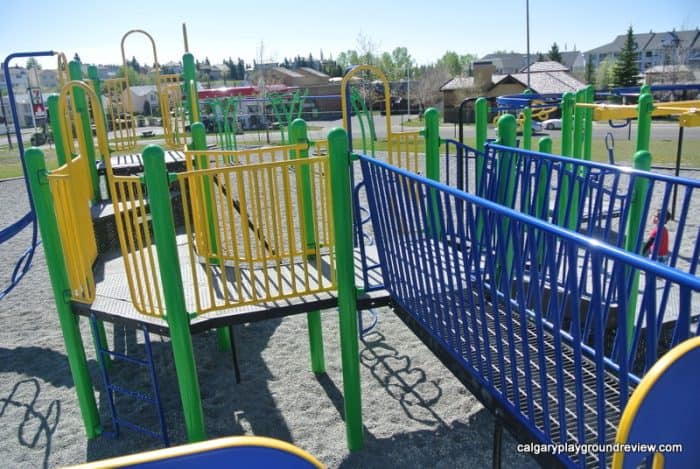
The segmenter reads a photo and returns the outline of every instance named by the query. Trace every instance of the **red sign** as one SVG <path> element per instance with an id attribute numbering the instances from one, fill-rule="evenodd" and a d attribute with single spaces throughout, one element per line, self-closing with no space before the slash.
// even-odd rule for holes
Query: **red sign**
<path id="1" fill-rule="evenodd" d="M 45 107 L 42 94 L 41 89 L 37 87 L 33 87 L 35 88 L 30 88 L 30 93 L 32 105 L 33 112 L 35 116 L 45 116 Z"/>

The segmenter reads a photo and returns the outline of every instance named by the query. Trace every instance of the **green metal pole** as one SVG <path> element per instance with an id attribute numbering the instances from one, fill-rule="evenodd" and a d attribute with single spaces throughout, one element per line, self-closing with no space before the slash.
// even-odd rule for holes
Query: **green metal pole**
<path id="1" fill-rule="evenodd" d="M 563 93 L 561 105 L 562 120 L 561 141 L 561 156 L 573 156 L 573 151 L 572 128 L 575 103 L 575 95 L 572 93 Z"/>
<path id="2" fill-rule="evenodd" d="M 61 130 L 58 106 L 59 102 L 59 94 L 51 94 L 47 99 L 47 105 L 51 119 L 51 128 L 52 130 L 58 166 L 62 166 L 66 164 L 68 157 L 73 157 L 70 155 L 65 155 L 63 137 Z"/>
<path id="3" fill-rule="evenodd" d="M 301 188 L 302 210 L 304 229 L 304 242 L 307 249 L 316 250 L 315 230 L 315 217 L 313 201 L 314 199 L 311 190 L 311 172 L 308 164 L 299 168 Z M 314 373 L 325 373 L 325 364 L 321 318 L 319 310 L 307 313 L 307 321 L 311 359 L 311 368 Z M 292 158 L 308 158 L 308 145 L 307 124 L 301 119 L 296 119 L 289 125 L 289 136 L 291 144 L 305 144 L 307 149 L 302 150 L 297 154 L 293 154 Z M 311 260 L 316 256 L 311 256 Z"/>
<path id="4" fill-rule="evenodd" d="M 498 180 L 501 182 L 509 181 L 506 187 L 499 187 L 499 196 L 498 203 L 513 208 L 510 204 L 514 203 L 515 181 L 516 167 L 513 155 L 508 151 L 501 154 L 498 163 Z M 517 132 L 517 123 L 515 117 L 510 114 L 505 114 L 498 119 L 498 132 L 500 144 L 512 148 L 516 148 Z M 506 262 L 506 275 L 510 278 L 513 261 L 513 240 L 509 233 L 509 222 L 506 218 L 502 224 L 502 231 L 507 235 Z M 499 281 L 502 270 L 499 267 L 497 282 Z"/>
<path id="5" fill-rule="evenodd" d="M 584 122 L 585 120 L 584 129 L 583 158 L 588 161 L 591 161 L 592 148 L 593 107 L 586 107 L 584 113 Z M 595 88 L 593 85 L 589 85 L 585 88 L 586 92 L 584 102 L 590 104 L 594 103 L 595 95 Z"/>
<path id="6" fill-rule="evenodd" d="M 484 161 L 483 154 L 487 140 L 488 122 L 488 103 L 486 98 L 480 97 L 475 101 L 475 114 L 476 150 L 479 152 L 476 157 L 475 168 L 476 166 L 476 188 L 475 193 L 477 194 L 480 187 Z"/>
<path id="7" fill-rule="evenodd" d="M 344 129 L 336 128 L 331 130 L 328 136 L 330 157 L 333 216 L 335 231 L 338 292 L 338 304 L 339 308 L 344 398 L 344 406 L 348 447 L 352 452 L 363 448 L 363 433 L 358 342 L 358 335 L 353 248 L 353 239 L 350 174 L 351 166 L 351 156 L 348 149 L 347 134 Z"/>
<path id="8" fill-rule="evenodd" d="M 202 190 L 205 202 L 205 207 L 207 223 L 210 252 L 205 254 L 211 264 L 219 265 L 220 261 L 216 256 L 218 252 L 217 222 L 212 195 L 212 182 L 210 176 L 204 176 L 202 179 Z M 204 151 L 207 149 L 206 138 L 206 130 L 204 126 L 201 122 L 196 122 L 191 126 L 192 142 L 192 149 L 196 151 Z M 230 331 L 228 327 L 217 328 L 217 339 L 219 350 L 226 351 L 231 349 L 231 342 Z M 199 170 L 208 168 L 209 164 L 207 155 L 195 155 L 196 166 Z"/>
<path id="9" fill-rule="evenodd" d="M 209 237 L 210 251 L 207 255 L 218 256 L 217 227 L 214 202 L 212 195 L 212 182 L 209 176 L 202 177 L 203 189 L 205 200 Z M 194 151 L 206 151 L 207 147 L 206 140 L 206 130 L 204 126 L 201 122 L 196 122 L 191 126 L 192 138 L 192 146 Z M 195 155 L 196 166 L 198 170 L 207 169 L 209 165 L 208 156 L 205 154 Z M 208 260 L 214 264 L 219 264 L 218 258 L 214 257 Z"/>
<path id="10" fill-rule="evenodd" d="M 522 110 L 524 115 L 522 135 L 523 137 L 523 148 L 529 151 L 532 147 L 532 112 L 531 108 L 527 107 Z"/>
<path id="11" fill-rule="evenodd" d="M 188 105 L 188 109 L 190 117 L 190 124 L 192 125 L 199 120 L 199 105 L 198 98 L 196 94 L 196 69 L 194 56 L 190 53 L 185 53 L 183 56 L 183 78 L 185 90 L 184 90 Z M 191 83 L 195 83 L 195 92 L 191 88 Z"/>
<path id="12" fill-rule="evenodd" d="M 98 70 L 96 66 L 93 65 L 88 67 L 88 78 L 90 79 L 95 93 L 98 98 L 98 103 L 103 117 L 105 122 L 107 122 L 106 116 L 104 110 L 104 104 L 102 100 L 101 81 L 99 77 Z M 107 157 L 104 154 L 103 157 Z"/>
<path id="13" fill-rule="evenodd" d="M 104 104 L 102 99 L 101 82 L 99 77 L 98 70 L 96 66 L 93 65 L 88 67 L 88 76 L 91 81 L 95 94 L 98 98 L 98 103 L 104 122 L 107 122 L 107 120 L 104 108 Z M 107 177 L 105 173 L 104 177 L 105 179 L 105 186 L 109 192 L 109 185 L 106 179 Z M 101 155 L 103 159 L 111 157 L 109 155 Z M 99 180 L 99 174 L 98 176 L 98 182 Z"/>
<path id="14" fill-rule="evenodd" d="M 549 168 L 545 165 L 541 165 L 538 172 L 537 181 L 535 216 L 542 220 L 546 221 L 550 218 L 549 209 L 549 202 L 547 196 L 549 188 Z M 552 141 L 551 137 L 547 136 L 539 139 L 538 144 L 538 151 L 542 153 L 552 154 Z M 538 257 L 540 266 L 544 259 L 544 240 L 541 236 L 538 246 Z"/>
<path id="15" fill-rule="evenodd" d="M 38 148 L 30 148 L 25 155 L 27 174 L 37 218 L 56 306 L 62 331 L 72 377 L 75 385 L 79 405 L 87 437 L 94 438 L 102 433 L 98 411 L 77 318 L 72 312 L 71 303 L 71 291 L 54 208 L 53 200 L 48 183 L 44 154 Z"/>
<path id="16" fill-rule="evenodd" d="M 499 185 L 498 198 L 498 203 L 507 206 L 512 202 L 515 188 L 515 179 L 516 169 L 510 152 L 504 152 L 499 159 L 498 166 L 499 181 L 503 182 L 508 181 L 508 185 Z M 500 144 L 508 147 L 515 148 L 517 139 L 517 123 L 515 117 L 510 114 L 504 114 L 498 120 L 498 140 Z M 506 175 L 507 170 L 510 174 Z"/>
<path id="17" fill-rule="evenodd" d="M 573 156 L 573 124 L 575 104 L 576 99 L 574 93 L 565 93 L 562 97 L 561 109 L 562 115 L 561 148 L 561 155 L 570 157 Z M 567 214 L 568 195 L 570 179 L 568 173 L 571 169 L 571 164 L 565 166 L 567 170 L 562 177 L 560 190 L 558 192 L 558 204 L 557 223 L 561 226 L 568 226 L 567 217 L 574 218 Z"/>
<path id="18" fill-rule="evenodd" d="M 548 207 L 546 199 L 546 196 L 548 188 L 548 170 L 546 165 L 541 165 L 539 169 L 537 178 L 538 182 L 536 192 L 536 204 L 535 216 L 543 220 L 546 220 L 548 216 Z M 538 145 L 538 151 L 542 153 L 552 154 L 552 140 L 550 136 L 539 138 Z"/>
<path id="19" fill-rule="evenodd" d="M 637 252 L 636 250 L 639 238 L 643 231 L 644 221 L 642 218 L 645 199 L 649 184 L 649 180 L 643 177 L 637 177 L 633 189 L 632 199 L 630 203 L 630 211 L 626 229 L 625 244 L 625 249 L 631 252 Z M 627 313 L 627 317 L 628 347 L 631 346 L 632 332 L 634 326 L 638 292 L 639 280 L 639 270 L 633 272 L 632 286 L 629 293 L 629 299 Z M 644 150 L 635 152 L 633 160 L 633 167 L 638 170 L 649 171 L 651 167 L 652 156 L 650 152 Z"/>
<path id="20" fill-rule="evenodd" d="M 585 107 L 575 105 L 574 108 L 573 142 L 573 146 L 571 156 L 577 159 L 581 159 L 583 152 L 584 129 Z M 584 103 L 586 99 L 587 93 L 586 89 L 580 89 L 575 94 L 576 104 Z"/>
<path id="21" fill-rule="evenodd" d="M 189 317 L 186 308 L 181 272 L 178 258 L 174 224 L 170 196 L 168 177 L 163 150 L 155 145 L 149 145 L 144 149 L 143 158 L 149 206 L 151 210 L 153 230 L 158 258 L 159 268 L 171 339 L 174 359 L 189 441 L 194 442 L 206 439 L 201 398 L 189 325 Z"/>
<path id="22" fill-rule="evenodd" d="M 638 103 L 638 127 L 636 145 L 636 151 L 649 151 L 653 107 L 653 100 L 652 95 L 647 93 L 640 96 Z"/>
<path id="23" fill-rule="evenodd" d="M 82 128 L 75 131 L 83 133 L 87 152 L 88 167 L 92 184 L 93 194 L 93 202 L 98 202 L 101 198 L 99 180 L 97 172 L 95 151 L 90 122 L 90 115 L 84 91 L 78 87 L 74 87 L 72 91 L 76 108 L 75 111 L 79 113 L 82 121 Z M 82 80 L 82 76 L 81 63 L 72 60 L 69 64 L 69 73 L 71 80 Z M 109 157 L 108 154 L 103 157 Z"/>
<path id="24" fill-rule="evenodd" d="M 440 178 L 440 158 L 439 149 L 440 145 L 439 126 L 439 112 L 434 108 L 429 108 L 424 113 L 425 127 L 424 134 L 426 149 L 426 168 L 425 173 L 427 178 L 439 182 Z M 428 232 L 437 237 L 441 236 L 442 230 L 439 212 L 439 197 L 435 189 L 430 189 L 430 212 L 429 216 L 430 224 L 428 228 Z"/>

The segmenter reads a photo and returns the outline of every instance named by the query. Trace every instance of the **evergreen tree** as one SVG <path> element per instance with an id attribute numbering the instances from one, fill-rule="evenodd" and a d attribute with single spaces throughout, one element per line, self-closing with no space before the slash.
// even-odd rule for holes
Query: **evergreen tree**
<path id="1" fill-rule="evenodd" d="M 562 63 L 563 60 L 558 46 L 556 42 L 554 42 L 551 47 L 550 51 L 548 53 L 549 60 L 557 62 Z"/>
<path id="2" fill-rule="evenodd" d="M 622 49 L 613 69 L 613 84 L 616 86 L 638 86 L 638 80 L 639 68 L 637 62 L 637 46 L 631 25 L 628 30 L 626 39 Z"/>
<path id="3" fill-rule="evenodd" d="M 129 64 L 134 71 L 138 73 L 142 72 L 141 71 L 141 67 L 135 56 L 132 56 L 132 59 L 130 63 Z"/>
<path id="4" fill-rule="evenodd" d="M 237 69 L 237 75 L 236 79 L 240 80 L 244 80 L 245 78 L 245 65 L 244 61 L 240 58 L 238 58 Z"/>

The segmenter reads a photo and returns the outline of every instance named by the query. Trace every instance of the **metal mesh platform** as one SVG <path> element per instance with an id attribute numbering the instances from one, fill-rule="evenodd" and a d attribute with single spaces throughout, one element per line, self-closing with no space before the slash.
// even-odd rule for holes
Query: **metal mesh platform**
<path id="1" fill-rule="evenodd" d="M 74 302 L 74 308 L 79 314 L 86 315 L 95 314 L 98 318 L 111 322 L 135 325 L 147 325 L 151 331 L 168 335 L 168 323 L 161 317 L 142 314 L 138 311 L 132 302 L 128 285 L 126 281 L 124 261 L 119 252 L 113 252 L 100 258 L 94 268 L 96 288 L 96 299 L 90 306 Z M 193 318 L 190 325 L 194 333 L 225 325 L 251 322 L 307 312 L 337 307 L 337 298 L 335 290 L 308 295 L 246 305 L 200 315 Z M 384 290 L 377 290 L 358 296 L 358 308 L 366 309 L 389 304 L 389 294 Z M 193 277 L 186 262 L 182 262 L 183 280 L 188 310 L 193 312 L 195 303 L 192 292 L 197 288 L 192 282 Z M 355 252 L 356 276 L 356 285 L 362 285 L 360 252 L 356 248 Z M 371 286 L 381 285 L 381 277 L 378 271 L 371 271 L 369 277 Z M 377 261 L 376 247 L 366 247 L 366 254 L 372 263 Z M 180 234 L 178 248 L 182 260 L 187 248 Z M 291 266 L 286 266 L 284 283 L 290 275 L 301 275 Z M 230 280 L 227 285 L 219 285 L 219 288 L 232 288 L 236 287 Z M 254 287 L 247 283 L 241 287 L 249 291 Z M 198 278 L 204 278 L 203 271 Z M 329 272 L 321 272 L 326 277 Z"/>

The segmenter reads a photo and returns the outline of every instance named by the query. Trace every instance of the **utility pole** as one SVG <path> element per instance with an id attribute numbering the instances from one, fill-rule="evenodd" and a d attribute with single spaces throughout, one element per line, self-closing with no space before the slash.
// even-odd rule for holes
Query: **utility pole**
<path id="1" fill-rule="evenodd" d="M 531 86 L 530 79 L 530 67 L 531 63 L 530 58 L 530 42 L 529 7 L 529 0 L 526 0 L 526 31 L 527 65 L 527 87 L 529 91 Z"/>

